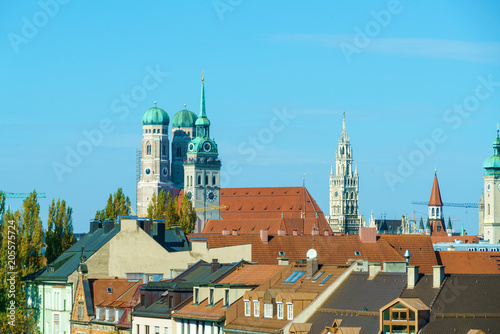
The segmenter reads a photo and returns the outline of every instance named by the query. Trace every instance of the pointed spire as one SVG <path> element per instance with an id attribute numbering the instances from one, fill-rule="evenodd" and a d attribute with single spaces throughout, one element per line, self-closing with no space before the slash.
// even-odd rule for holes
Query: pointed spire
<path id="1" fill-rule="evenodd" d="M 200 112 L 200 117 L 206 117 L 205 99 L 204 79 L 203 75 L 202 74 L 202 80 L 201 95 Z"/>
<path id="2" fill-rule="evenodd" d="M 435 169 L 435 175 L 431 193 L 431 196 L 429 201 L 428 206 L 441 206 L 442 208 L 443 204 L 441 198 L 439 186 L 437 178 L 437 172 Z"/>
<path id="3" fill-rule="evenodd" d="M 345 122 L 345 111 L 343 114 L 343 120 L 342 131 L 341 138 L 343 139 L 347 139 L 346 125 Z"/>
<path id="4" fill-rule="evenodd" d="M 431 227 L 429 221 L 429 219 L 426 219 L 426 229 L 430 229 Z"/>
<path id="5" fill-rule="evenodd" d="M 419 227 L 420 230 L 424 230 L 423 220 L 421 216 Z"/>
<path id="6" fill-rule="evenodd" d="M 450 231 L 453 229 L 450 215 L 449 218 L 448 223 L 446 229 Z"/>
<path id="7" fill-rule="evenodd" d="M 495 140 L 493 144 L 494 154 L 494 155 L 499 156 L 500 156 L 500 137 L 499 130 L 500 132 L 499 125 L 497 122 L 497 135 Z"/>
<path id="8" fill-rule="evenodd" d="M 333 174 L 333 165 L 331 165 L 331 170 L 330 174 Z"/>

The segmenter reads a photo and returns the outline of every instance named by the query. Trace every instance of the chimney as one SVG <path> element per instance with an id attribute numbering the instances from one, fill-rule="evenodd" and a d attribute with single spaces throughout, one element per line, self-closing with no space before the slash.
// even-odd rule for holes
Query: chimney
<path id="1" fill-rule="evenodd" d="M 236 236 L 237 234 L 238 236 L 238 230 L 237 229 L 233 229 L 232 231 L 232 235 Z"/>
<path id="2" fill-rule="evenodd" d="M 330 235 L 329 231 L 325 229 L 324 232 L 324 236 L 329 236 Z"/>
<path id="3" fill-rule="evenodd" d="M 319 236 L 319 230 L 315 228 L 313 228 L 312 233 L 312 235 L 317 236 Z"/>
<path id="4" fill-rule="evenodd" d="M 278 261 L 278 265 L 282 266 L 286 266 L 289 265 L 289 258 L 282 257 L 278 257 L 277 259 Z"/>
<path id="5" fill-rule="evenodd" d="M 285 230 L 279 229 L 278 232 L 278 236 L 285 236 L 286 234 Z"/>
<path id="6" fill-rule="evenodd" d="M 306 277 L 304 278 L 308 279 L 312 277 L 318 270 L 318 260 L 315 256 L 315 258 L 307 258 L 306 271 Z"/>
<path id="7" fill-rule="evenodd" d="M 407 266 L 407 288 L 409 289 L 413 289 L 417 283 L 419 278 L 419 266 Z"/>
<path id="8" fill-rule="evenodd" d="M 226 229 L 223 229 L 222 231 L 222 235 L 226 236 L 229 235 L 230 235 L 230 231 Z"/>
<path id="9" fill-rule="evenodd" d="M 377 275 L 380 270 L 381 272 L 381 266 L 380 262 L 369 262 L 368 265 L 369 278 L 367 279 L 372 279 Z"/>
<path id="10" fill-rule="evenodd" d="M 211 273 L 213 273 L 217 271 L 220 267 L 220 265 L 218 261 L 218 259 L 212 259 L 211 268 Z"/>
<path id="11" fill-rule="evenodd" d="M 260 230 L 260 237 L 263 244 L 268 244 L 268 230 Z"/>
<path id="12" fill-rule="evenodd" d="M 372 243 L 376 242 L 377 238 L 377 232 L 376 227 L 360 227 L 359 229 L 359 233 L 360 241 L 363 242 L 367 242 Z"/>
<path id="13" fill-rule="evenodd" d="M 441 265 L 435 265 L 437 266 L 433 266 L 433 288 L 438 288 L 440 287 L 442 282 L 443 282 L 444 276 L 444 269 L 445 267 Z"/>
<path id="14" fill-rule="evenodd" d="M 293 236 L 297 236 L 298 235 L 297 230 L 298 229 L 293 229 Z"/>
<path id="15" fill-rule="evenodd" d="M 90 234 L 94 233 L 98 228 L 99 230 L 100 222 L 98 220 L 94 219 L 93 218 L 90 222 L 90 227 L 89 232 Z"/>
<path id="16" fill-rule="evenodd" d="M 155 221 L 153 222 L 152 235 L 154 240 L 156 240 L 159 244 L 164 245 L 165 243 L 165 223 L 162 219 L 161 221 Z"/>
<path id="17" fill-rule="evenodd" d="M 104 222 L 104 232 L 105 234 L 111 231 L 112 228 L 113 230 L 114 225 L 114 221 L 111 219 L 106 219 Z"/>

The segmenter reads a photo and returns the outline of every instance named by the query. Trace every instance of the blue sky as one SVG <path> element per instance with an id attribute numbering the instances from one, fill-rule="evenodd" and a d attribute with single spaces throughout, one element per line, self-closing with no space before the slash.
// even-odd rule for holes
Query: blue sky
<path id="1" fill-rule="evenodd" d="M 409 204 L 413 201 L 428 201 L 436 167 L 444 202 L 478 202 L 483 186 L 483 161 L 493 153 L 492 144 L 500 117 L 500 4 L 496 1 L 369 1 L 349 2 L 317 1 L 310 3 L 295 1 L 218 0 L 210 1 L 69 1 L 43 0 L 39 2 L 6 2 L 0 12 L 1 51 L 0 97 L 2 102 L 0 189 L 10 192 L 45 192 L 48 199 L 40 199 L 42 220 L 46 223 L 48 205 L 52 198 L 64 198 L 74 210 L 74 227 L 76 232 L 85 232 L 96 211 L 104 207 L 109 194 L 121 186 L 135 203 L 135 152 L 141 143 L 141 115 L 156 101 L 171 117 L 184 106 L 198 113 L 201 71 L 205 69 L 207 114 L 212 123 L 211 133 L 218 144 L 224 172 L 224 186 L 300 186 L 305 173 L 307 187 L 327 215 L 329 198 L 328 182 L 345 111 L 348 131 L 360 177 L 360 210 L 367 220 L 372 210 L 375 217 L 400 218 L 403 213 L 426 214 L 426 207 Z M 478 209 L 444 208 L 445 215 L 460 219 L 469 233 L 477 233 Z M 21 206 L 21 200 L 8 199 L 13 209 Z"/>

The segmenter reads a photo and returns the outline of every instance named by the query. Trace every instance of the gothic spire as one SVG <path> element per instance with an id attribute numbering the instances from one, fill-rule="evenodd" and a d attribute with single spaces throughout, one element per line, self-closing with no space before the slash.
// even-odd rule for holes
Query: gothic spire
<path id="1" fill-rule="evenodd" d="M 202 80 L 201 95 L 200 112 L 200 117 L 206 117 L 205 99 L 204 79 L 204 78 L 202 75 Z"/>
<path id="2" fill-rule="evenodd" d="M 341 137 L 343 141 L 347 140 L 347 136 L 345 120 L 345 111 L 343 114 L 343 121 L 342 132 Z"/>
<path id="3" fill-rule="evenodd" d="M 432 188 L 430 200 L 428 204 L 428 206 L 441 206 L 442 208 L 443 204 L 441 198 L 439 186 L 437 178 L 437 174 L 435 170 L 435 175 Z"/>

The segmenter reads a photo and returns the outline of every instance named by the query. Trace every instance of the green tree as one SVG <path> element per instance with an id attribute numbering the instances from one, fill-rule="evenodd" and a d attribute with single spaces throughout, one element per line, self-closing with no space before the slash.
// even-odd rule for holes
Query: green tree
<path id="1" fill-rule="evenodd" d="M 154 193 L 150 202 L 148 206 L 147 213 L 148 217 L 152 220 L 164 220 L 165 218 L 166 211 L 165 200 L 166 202 L 165 194 L 164 190 L 161 190 L 158 195 L 158 196 Z"/>
<path id="2" fill-rule="evenodd" d="M 47 259 L 47 263 L 53 262 L 56 258 L 73 245 L 76 241 L 73 235 L 72 216 L 72 208 L 66 205 L 66 201 L 58 199 L 57 204 L 54 199 L 49 207 L 48 224 L 48 228 L 46 232 L 46 251 L 45 255 Z"/>
<path id="3" fill-rule="evenodd" d="M 177 199 L 173 199 L 173 198 L 170 192 L 169 192 L 167 196 L 167 203 L 165 219 L 165 223 L 166 229 L 168 229 L 175 225 L 179 225 L 179 217 L 178 210 Z"/>
<path id="4" fill-rule="evenodd" d="M 40 205 L 38 204 L 36 191 L 33 191 L 28 198 L 24 199 L 21 215 L 20 231 L 18 237 L 20 240 L 20 244 L 18 249 L 19 261 L 22 277 L 37 271 L 43 267 L 43 255 L 42 257 L 43 239 L 44 234 L 42 227 L 42 222 L 39 216 L 40 210 Z"/>
<path id="5" fill-rule="evenodd" d="M 153 193 L 152 199 L 151 200 L 149 204 L 147 209 L 147 213 L 148 217 L 152 219 L 152 217 L 154 217 L 156 210 L 157 202 L 157 198 L 156 193 Z"/>
<path id="6" fill-rule="evenodd" d="M 118 190 L 113 194 L 109 195 L 106 207 L 102 210 L 99 210 L 96 212 L 95 219 L 102 222 L 106 219 L 111 219 L 115 220 L 119 215 L 125 216 L 130 215 L 130 207 L 131 203 L 129 197 L 124 195 L 122 188 L 118 188 Z"/>
<path id="7" fill-rule="evenodd" d="M 186 233 L 190 233 L 194 230 L 197 219 L 196 211 L 193 207 L 192 203 L 189 199 L 187 194 L 184 194 L 181 204 L 179 218 L 179 223 L 182 229 Z"/>

